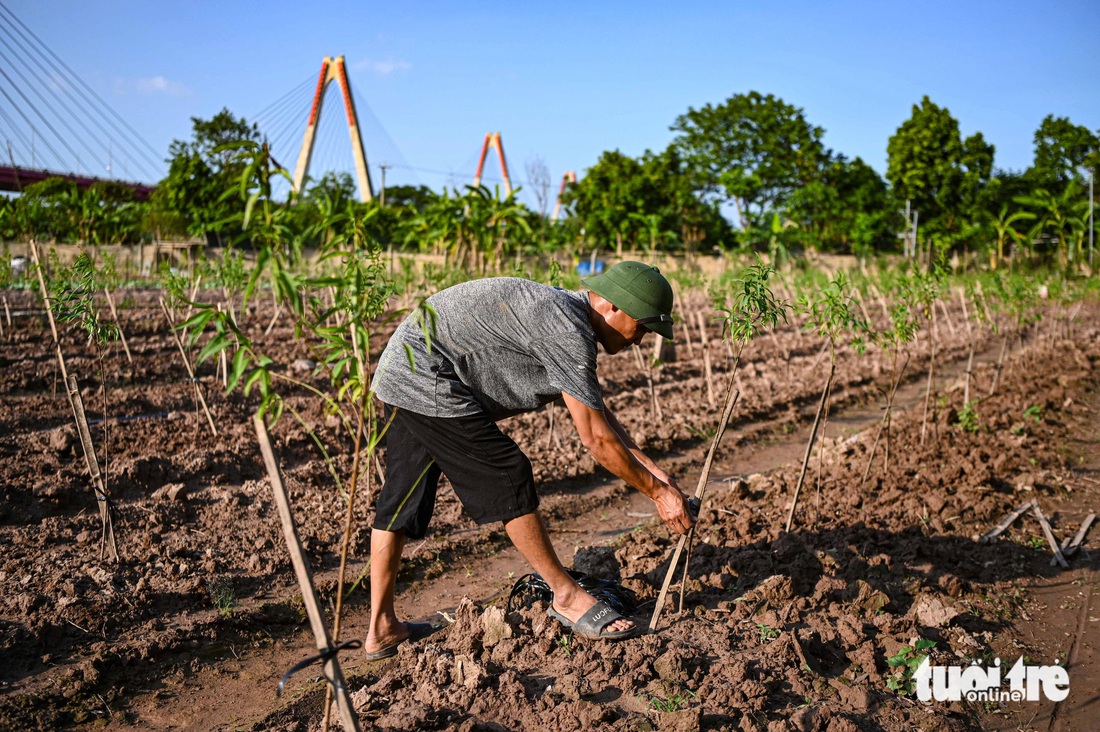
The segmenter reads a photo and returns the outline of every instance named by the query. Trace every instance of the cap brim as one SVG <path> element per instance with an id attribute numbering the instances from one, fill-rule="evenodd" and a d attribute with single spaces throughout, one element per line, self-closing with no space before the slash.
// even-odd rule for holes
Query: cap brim
<path id="1" fill-rule="evenodd" d="M 673 341 L 673 324 L 668 322 L 655 322 L 643 324 L 643 327 L 661 336 L 666 340 Z"/>

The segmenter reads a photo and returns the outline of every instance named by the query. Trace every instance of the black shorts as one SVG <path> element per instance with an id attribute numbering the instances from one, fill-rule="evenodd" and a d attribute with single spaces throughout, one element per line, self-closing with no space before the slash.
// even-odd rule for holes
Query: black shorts
<path id="1" fill-rule="evenodd" d="M 438 480 L 441 474 L 446 475 L 467 513 L 479 524 L 510 520 L 535 511 L 538 505 L 531 464 L 513 440 L 502 433 L 495 423 L 483 415 L 449 418 L 429 417 L 387 405 L 382 424 L 392 419 L 384 438 L 387 449 L 387 463 L 385 481 L 377 500 L 374 528 L 389 531 L 405 530 L 407 537 L 417 539 L 424 536 L 434 510 Z"/>

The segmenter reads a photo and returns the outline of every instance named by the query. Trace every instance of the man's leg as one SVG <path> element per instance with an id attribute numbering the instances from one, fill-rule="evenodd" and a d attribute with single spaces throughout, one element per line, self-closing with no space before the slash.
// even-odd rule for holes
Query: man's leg
<path id="1" fill-rule="evenodd" d="M 397 617 L 394 606 L 395 592 L 395 583 L 405 541 L 405 530 L 387 531 L 373 528 L 371 536 L 371 617 L 364 651 L 371 653 L 406 639 L 409 634 L 408 628 Z"/>
<path id="2" fill-rule="evenodd" d="M 565 570 L 554 550 L 544 524 L 539 513 L 535 511 L 505 522 L 505 529 L 513 543 L 528 562 L 550 587 L 553 594 L 553 603 L 556 610 L 570 620 L 575 622 L 596 603 L 596 599 L 580 587 Z M 629 630 L 635 625 L 631 620 L 620 619 L 608 626 L 607 631 Z M 373 588 L 373 568 L 372 564 L 372 592 Z"/>

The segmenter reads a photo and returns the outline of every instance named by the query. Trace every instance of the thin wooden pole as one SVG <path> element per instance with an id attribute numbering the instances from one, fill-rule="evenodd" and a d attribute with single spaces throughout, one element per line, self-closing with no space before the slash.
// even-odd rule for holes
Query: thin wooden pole
<path id="1" fill-rule="evenodd" d="M 701 502 L 707 486 L 714 456 L 720 443 L 739 396 L 740 392 L 733 389 L 732 379 L 727 392 L 725 407 L 714 438 L 703 467 L 697 487 L 695 497 Z M 688 539 L 694 533 L 694 526 L 688 533 L 681 536 L 673 554 L 649 624 L 649 632 L 656 631 L 660 615 L 666 602 L 668 590 L 676 571 L 680 556 Z"/>
<path id="2" fill-rule="evenodd" d="M 181 354 L 182 359 L 190 379 L 194 387 L 198 399 L 207 418 L 208 424 L 215 438 L 218 434 L 215 424 L 191 365 L 179 335 L 176 331 L 168 310 L 162 297 L 159 301 L 164 314 L 169 323 L 169 330 L 173 337 Z"/>
<path id="3" fill-rule="evenodd" d="M 340 664 L 334 652 L 314 586 L 311 571 L 302 549 L 289 500 L 273 450 L 265 421 L 260 414 L 255 414 L 253 421 L 261 451 L 271 484 L 284 536 L 302 595 L 303 601 L 318 650 L 326 655 L 324 663 L 325 677 L 334 690 L 340 719 L 346 731 L 360 732 L 358 716 L 354 711 Z"/>
<path id="4" fill-rule="evenodd" d="M 102 557 L 105 549 L 110 560 L 117 562 L 120 559 L 110 511 L 109 500 L 104 478 L 99 465 L 82 401 L 76 376 L 69 376 L 66 383 L 69 399 L 73 407 L 76 425 L 92 483 L 94 493 L 98 504 L 102 527 L 100 548 Z"/>
<path id="5" fill-rule="evenodd" d="M 792 526 L 800 491 L 804 481 L 817 432 L 835 371 L 835 361 L 830 359 L 831 365 L 829 375 L 822 393 L 804 456 L 800 473 L 786 521 L 785 532 L 790 532 Z"/>
<path id="6" fill-rule="evenodd" d="M 709 406 L 712 411 L 715 407 L 715 398 L 712 380 L 712 373 L 710 353 L 710 344 L 706 332 L 704 319 L 701 313 L 697 311 L 695 314 L 696 318 L 696 322 L 699 332 L 704 365 L 704 374 L 706 386 L 706 392 Z"/>
<path id="7" fill-rule="evenodd" d="M 60 343 L 57 327 L 52 311 L 51 302 L 46 284 L 44 279 L 43 270 L 36 243 L 32 238 L 30 247 L 35 264 L 38 279 L 43 300 L 55 347 L 55 352 L 61 374 L 62 381 L 66 386 L 67 395 L 68 373 L 64 356 Z M 75 417 L 75 410 L 70 397 L 69 401 Z"/>
<path id="8" fill-rule="evenodd" d="M 114 301 L 109 288 L 104 288 L 105 295 L 111 311 L 116 327 L 118 330 L 123 348 L 129 363 L 132 364 L 133 360 L 126 338 L 125 334 L 120 322 Z"/>

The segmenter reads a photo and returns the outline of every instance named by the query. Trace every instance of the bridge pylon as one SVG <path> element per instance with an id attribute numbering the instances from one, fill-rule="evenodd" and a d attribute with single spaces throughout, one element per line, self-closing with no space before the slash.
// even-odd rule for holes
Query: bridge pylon
<path id="1" fill-rule="evenodd" d="M 562 206 L 562 196 L 565 190 L 567 184 L 574 184 L 578 181 L 574 171 L 566 171 L 563 175 L 552 217 L 552 220 L 557 221 L 559 218 Z"/>
<path id="2" fill-rule="evenodd" d="M 325 89 L 330 82 L 337 81 L 344 99 L 358 184 L 362 202 L 368 202 L 374 197 L 365 153 L 359 129 L 357 114 L 346 71 L 343 55 L 334 58 L 326 56 L 323 60 L 313 101 L 294 175 L 293 184 L 294 190 L 300 193 L 309 169 L 317 127 L 322 110 Z"/>
<path id="3" fill-rule="evenodd" d="M 500 132 L 494 132 L 492 133 L 487 133 L 482 148 L 473 183 L 473 187 L 476 188 L 481 184 L 481 179 L 484 165 L 489 149 L 492 148 L 496 150 L 498 154 L 500 162 L 505 190 L 506 195 L 512 194 L 512 187 L 502 144 Z"/>

